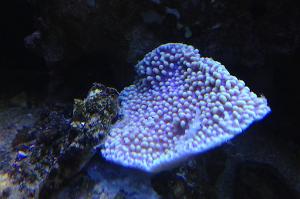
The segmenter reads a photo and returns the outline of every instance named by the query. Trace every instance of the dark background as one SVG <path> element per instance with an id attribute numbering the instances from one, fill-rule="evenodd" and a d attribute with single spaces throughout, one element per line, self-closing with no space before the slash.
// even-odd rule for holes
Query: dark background
<path id="1" fill-rule="evenodd" d="M 108 86 L 116 88 L 120 91 L 134 80 L 134 74 L 133 67 L 145 54 L 161 44 L 169 42 L 181 42 L 193 45 L 204 56 L 211 57 L 225 65 L 230 73 L 245 81 L 248 86 L 257 94 L 262 94 L 268 99 L 272 112 L 259 126 L 259 130 L 264 138 L 273 140 L 283 145 L 284 150 L 282 154 L 295 156 L 294 166 L 300 166 L 300 132 L 298 127 L 299 121 L 299 71 L 298 54 L 300 41 L 299 26 L 300 10 L 294 1 L 267 0 L 223 1 L 218 0 L 158 1 L 141 1 L 123 0 L 100 1 L 92 0 L 83 1 L 71 0 L 66 1 L 54 0 L 30 0 L 26 1 L 11 0 L 0 3 L 0 100 L 8 100 L 21 94 L 26 96 L 26 101 L 30 104 L 65 102 L 71 104 L 74 98 L 84 97 L 93 82 L 100 82 Z"/>
<path id="2" fill-rule="evenodd" d="M 181 42 L 193 45 L 204 56 L 212 57 L 224 64 L 231 73 L 244 80 L 255 93 L 262 94 L 266 96 L 273 111 L 271 117 L 275 124 L 282 126 L 273 130 L 281 130 L 298 139 L 300 133 L 291 127 L 296 125 L 298 118 L 297 103 L 299 103 L 298 72 L 299 30 L 299 9 L 293 1 L 191 1 L 162 1 L 158 4 L 153 1 L 114 1 L 101 3 L 96 1 L 63 1 L 21 1 L 6 1 L 1 5 L 0 60 L 0 97 L 8 98 L 21 93 L 43 100 L 55 100 L 72 101 L 74 97 L 83 97 L 93 82 L 100 82 L 104 84 L 121 90 L 132 82 L 134 78 L 133 66 L 148 52 L 161 44 L 169 42 Z M 176 9 L 180 16 L 167 12 L 168 8 Z M 190 29 L 192 35 L 188 38 L 186 29 Z M 40 36 L 36 39 L 33 32 L 38 32 Z"/>

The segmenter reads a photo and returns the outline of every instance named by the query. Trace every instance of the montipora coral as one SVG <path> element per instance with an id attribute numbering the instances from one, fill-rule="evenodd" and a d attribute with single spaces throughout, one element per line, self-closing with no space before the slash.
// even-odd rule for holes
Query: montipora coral
<path id="1" fill-rule="evenodd" d="M 210 58 L 201 57 L 198 50 L 188 45 L 177 43 L 171 43 L 160 46 L 149 53 L 136 65 L 137 79 L 134 84 L 124 89 L 120 94 L 121 109 L 122 119 L 114 125 L 105 141 L 105 146 L 101 154 L 107 159 L 125 166 L 137 168 L 150 172 L 155 172 L 163 170 L 195 154 L 200 153 L 225 142 L 242 132 L 252 123 L 263 118 L 270 110 L 264 97 L 259 97 L 248 88 L 243 81 L 231 75 L 222 64 Z"/>

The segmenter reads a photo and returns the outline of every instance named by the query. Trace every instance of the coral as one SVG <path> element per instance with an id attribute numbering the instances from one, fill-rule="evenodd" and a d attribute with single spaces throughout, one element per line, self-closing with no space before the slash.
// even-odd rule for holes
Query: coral
<path id="1" fill-rule="evenodd" d="M 105 147 L 102 151 L 102 155 L 107 159 L 125 166 L 137 168 L 150 172 L 156 172 L 170 167 L 194 154 L 200 153 L 225 142 L 246 129 L 252 122 L 262 119 L 270 110 L 264 97 L 259 97 L 246 86 L 244 82 L 231 75 L 222 64 L 211 59 L 201 57 L 198 50 L 188 45 L 176 43 L 171 43 L 160 46 L 149 53 L 135 67 L 138 76 L 135 84 L 124 89 L 120 94 L 122 119 L 113 126 L 105 141 Z"/>

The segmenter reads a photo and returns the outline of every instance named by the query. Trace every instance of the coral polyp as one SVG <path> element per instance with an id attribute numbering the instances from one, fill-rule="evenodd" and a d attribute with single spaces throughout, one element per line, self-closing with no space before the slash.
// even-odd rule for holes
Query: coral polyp
<path id="1" fill-rule="evenodd" d="M 150 172 L 156 172 L 167 168 L 195 154 L 200 153 L 225 142 L 242 132 L 252 123 L 263 118 L 270 110 L 264 97 L 259 97 L 248 88 L 243 81 L 231 75 L 222 64 L 210 58 L 201 57 L 198 50 L 191 46 L 178 43 L 171 43 L 160 46 L 149 53 L 136 65 L 137 79 L 134 84 L 126 88 L 120 93 L 121 111 L 123 118 L 114 125 L 106 139 L 102 155 L 107 159 L 125 166 L 137 168 Z"/>

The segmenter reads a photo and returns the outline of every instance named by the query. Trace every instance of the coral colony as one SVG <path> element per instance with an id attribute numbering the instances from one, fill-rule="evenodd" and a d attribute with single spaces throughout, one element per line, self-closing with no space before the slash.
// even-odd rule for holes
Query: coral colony
<path id="1" fill-rule="evenodd" d="M 126 88 L 120 93 L 121 111 L 123 118 L 113 126 L 108 137 L 106 138 L 102 154 L 106 159 L 120 164 L 124 166 L 136 168 L 150 172 L 155 172 L 163 170 L 193 155 L 207 150 L 225 142 L 242 132 L 253 122 L 262 119 L 270 110 L 264 97 L 259 97 L 248 88 L 243 81 L 231 75 L 222 64 L 210 58 L 201 57 L 198 50 L 188 45 L 177 43 L 171 43 L 160 46 L 149 53 L 135 67 L 138 76 L 135 84 Z"/>

